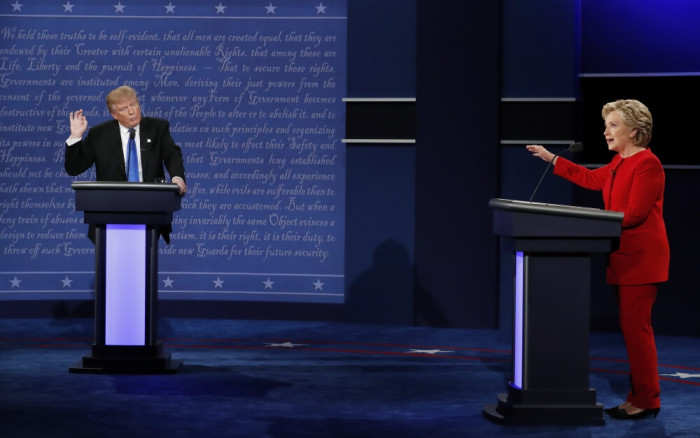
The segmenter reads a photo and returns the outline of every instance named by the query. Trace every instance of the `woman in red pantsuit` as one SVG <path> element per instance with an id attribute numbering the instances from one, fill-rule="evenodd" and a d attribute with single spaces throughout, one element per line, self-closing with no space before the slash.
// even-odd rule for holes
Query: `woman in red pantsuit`
<path id="1" fill-rule="evenodd" d="M 648 147 L 651 138 L 652 118 L 647 107 L 637 100 L 620 100 L 604 105 L 602 112 L 605 123 L 604 135 L 609 149 L 617 153 L 608 165 L 592 170 L 582 167 L 552 153 L 539 145 L 527 145 L 528 151 L 554 165 L 554 173 L 584 188 L 601 191 L 606 209 L 624 213 L 619 249 L 610 254 L 607 272 L 607 282 L 617 288 L 620 324 L 629 358 L 631 387 L 625 402 L 618 406 L 604 410 L 613 417 L 620 419 L 638 419 L 656 415 L 660 409 L 660 391 L 657 364 L 657 356 L 651 320 L 651 313 L 659 284 L 668 280 L 670 254 L 663 216 L 663 203 L 665 176 L 661 163 Z"/>

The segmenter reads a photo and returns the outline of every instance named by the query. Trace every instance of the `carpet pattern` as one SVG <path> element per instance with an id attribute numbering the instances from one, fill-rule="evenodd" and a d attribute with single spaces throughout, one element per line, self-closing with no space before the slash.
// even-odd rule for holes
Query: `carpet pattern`
<path id="1" fill-rule="evenodd" d="M 697 415 L 700 386 L 700 340 L 693 338 L 657 337 L 662 391 L 662 411 L 656 419 L 626 422 L 607 419 L 604 426 L 502 426 L 483 418 L 483 405 L 495 403 L 510 377 L 510 334 L 495 330 L 444 329 L 313 322 L 162 319 L 158 330 L 168 352 L 185 363 L 178 373 L 163 375 L 116 375 L 70 374 L 67 369 L 88 352 L 92 339 L 92 319 L 0 319 L 0 437 L 283 437 L 396 438 L 449 437 L 700 437 L 700 419 Z M 627 364 L 620 334 L 594 332 L 591 337 L 591 386 L 597 390 L 598 401 L 607 407 L 620 402 L 628 389 Z"/>

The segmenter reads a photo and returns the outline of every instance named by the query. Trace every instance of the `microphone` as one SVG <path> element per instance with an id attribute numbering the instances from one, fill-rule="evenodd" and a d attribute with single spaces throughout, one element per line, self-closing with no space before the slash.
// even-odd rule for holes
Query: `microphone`
<path id="1" fill-rule="evenodd" d="M 135 130 L 131 130 L 129 133 L 129 138 L 131 139 L 135 139 L 135 135 L 136 131 Z"/>
<path id="2" fill-rule="evenodd" d="M 579 142 L 578 142 L 570 144 L 566 151 L 562 152 L 562 153 L 566 152 L 570 152 L 574 153 L 579 152 L 583 150 L 583 144 Z"/>
<path id="3" fill-rule="evenodd" d="M 551 166 L 555 158 L 562 154 L 566 152 L 579 152 L 583 150 L 583 146 L 581 142 L 577 142 L 569 145 L 569 147 L 564 151 L 558 154 L 555 154 L 551 161 L 548 164 L 532 194 L 528 202 L 531 202 L 539 188 L 547 172 Z"/>

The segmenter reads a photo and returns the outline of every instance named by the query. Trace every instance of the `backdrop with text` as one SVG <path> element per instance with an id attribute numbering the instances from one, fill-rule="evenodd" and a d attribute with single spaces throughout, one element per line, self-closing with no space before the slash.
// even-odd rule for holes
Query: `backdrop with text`
<path id="1" fill-rule="evenodd" d="M 103 99 L 116 86 L 129 85 L 137 90 L 144 115 L 169 119 L 172 136 L 183 149 L 188 187 L 181 211 L 175 213 L 171 245 L 160 244 L 160 297 L 167 299 L 198 299 L 317 302 L 336 303 L 344 301 L 345 153 L 344 149 L 346 74 L 346 0 L 235 1 L 121 2 L 75 0 L 52 6 L 15 2 L 0 12 L 0 299 L 86 299 L 93 294 L 94 247 L 87 238 L 81 212 L 75 212 L 72 180 L 94 180 L 94 170 L 72 179 L 63 170 L 65 141 L 69 135 L 69 112 L 83 108 L 90 126 L 111 118 Z"/>

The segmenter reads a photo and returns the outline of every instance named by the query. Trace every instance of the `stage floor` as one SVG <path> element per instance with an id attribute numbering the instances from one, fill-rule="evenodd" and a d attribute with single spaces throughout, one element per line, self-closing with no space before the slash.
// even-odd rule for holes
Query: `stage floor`
<path id="1" fill-rule="evenodd" d="M 184 362 L 176 374 L 148 375 L 71 374 L 67 370 L 89 351 L 93 335 L 92 319 L 0 319 L 0 437 L 19 437 L 291 437 L 406 438 L 515 437 L 700 437 L 700 418 L 696 415 L 700 394 L 700 339 L 657 336 L 662 392 L 662 410 L 656 419 L 624 422 L 606 418 L 605 426 L 502 426 L 483 418 L 483 406 L 495 403 L 510 377 L 511 334 L 496 330 L 447 329 L 313 322 L 161 319 L 158 332 L 172 358 Z M 615 333 L 592 333 L 590 386 L 597 390 L 598 402 L 607 407 L 622 401 L 628 388 L 626 356 L 621 336 Z"/>

